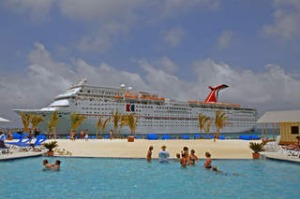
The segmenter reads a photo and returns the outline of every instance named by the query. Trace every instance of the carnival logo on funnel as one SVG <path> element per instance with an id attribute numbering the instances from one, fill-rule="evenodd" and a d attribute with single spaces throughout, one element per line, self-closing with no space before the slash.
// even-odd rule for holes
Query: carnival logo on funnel
<path id="1" fill-rule="evenodd" d="M 135 110 L 135 105 L 133 104 L 126 104 L 126 112 L 134 112 Z"/>

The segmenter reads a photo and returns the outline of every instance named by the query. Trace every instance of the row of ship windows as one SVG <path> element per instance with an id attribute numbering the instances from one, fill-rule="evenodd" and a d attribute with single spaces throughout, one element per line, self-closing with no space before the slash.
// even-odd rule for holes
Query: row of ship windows
<path id="1" fill-rule="evenodd" d="M 94 90 L 86 90 L 86 93 L 99 94 L 113 96 L 117 95 L 121 95 L 121 93 L 111 92 L 102 91 Z M 80 92 L 83 92 L 83 90 L 80 90 Z"/>
<path id="2" fill-rule="evenodd" d="M 176 120 L 172 121 L 167 121 L 164 119 L 158 120 L 160 119 L 156 119 L 156 122 L 154 122 L 158 124 L 153 126 L 164 126 L 168 125 L 175 126 L 191 126 L 191 124 L 192 123 L 194 123 L 192 126 L 198 126 L 198 122 L 184 121 L 180 121 Z M 240 119 L 242 120 L 237 120 L 231 121 L 232 125 L 235 126 L 243 126 L 254 125 L 256 121 L 246 120 Z M 152 126 L 152 120 L 149 120 L 145 121 L 144 119 L 140 119 L 139 122 L 141 125 L 146 126 Z M 106 114 L 111 114 L 109 113 L 103 113 Z M 145 114 L 148 115 L 149 117 L 149 114 Z"/>

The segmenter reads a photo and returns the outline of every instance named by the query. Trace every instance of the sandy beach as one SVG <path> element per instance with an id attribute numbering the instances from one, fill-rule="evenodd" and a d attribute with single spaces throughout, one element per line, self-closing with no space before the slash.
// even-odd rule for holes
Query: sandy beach
<path id="1" fill-rule="evenodd" d="M 77 140 L 73 141 L 69 140 L 64 140 L 60 139 L 62 140 L 58 140 L 59 145 L 58 149 L 62 150 L 63 148 L 67 151 L 71 152 L 73 157 L 92 157 L 115 158 L 145 158 L 149 146 L 151 145 L 154 147 L 153 154 L 152 158 L 158 158 L 158 154 L 161 149 L 161 145 L 166 145 L 169 152 L 171 158 L 175 158 L 176 153 L 180 153 L 185 145 L 191 149 L 195 149 L 196 155 L 200 158 L 204 158 L 204 154 L 207 150 L 212 154 L 212 158 L 217 159 L 252 159 L 252 152 L 248 146 L 250 141 L 240 140 L 218 140 L 215 142 L 212 140 L 198 139 L 200 140 L 153 140 L 137 139 L 133 142 L 129 142 L 125 139 L 115 139 L 111 140 L 107 139 L 97 139 L 85 141 L 86 140 Z M 55 155 L 60 155 L 56 153 Z"/>

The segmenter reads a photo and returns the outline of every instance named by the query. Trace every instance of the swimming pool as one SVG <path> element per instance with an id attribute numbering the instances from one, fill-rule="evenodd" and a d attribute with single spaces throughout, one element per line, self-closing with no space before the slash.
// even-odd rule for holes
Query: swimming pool
<path id="1" fill-rule="evenodd" d="M 172 199 L 179 198 L 297 198 L 300 181 L 300 165 L 282 162 L 267 160 L 214 160 L 213 164 L 218 166 L 219 169 L 224 171 L 220 175 L 202 168 L 203 160 L 198 162 L 196 166 L 191 166 L 184 169 L 180 167 L 178 162 L 172 161 L 168 164 L 161 164 L 156 160 L 148 164 L 144 159 L 111 159 L 89 158 L 59 158 L 62 162 L 61 167 L 61 171 L 57 172 L 51 171 L 42 171 L 42 163 L 43 157 L 34 158 L 2 162 L 0 162 L 0 180 L 1 198 L 88 198 L 168 198 Z M 54 162 L 58 158 L 47 158 L 50 162 Z"/>

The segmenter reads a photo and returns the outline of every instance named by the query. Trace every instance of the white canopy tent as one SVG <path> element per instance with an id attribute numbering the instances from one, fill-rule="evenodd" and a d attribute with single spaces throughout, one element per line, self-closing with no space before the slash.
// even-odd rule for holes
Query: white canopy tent
<path id="1" fill-rule="evenodd" d="M 10 122 L 10 120 L 0 117 L 0 123 L 6 123 Z"/>

